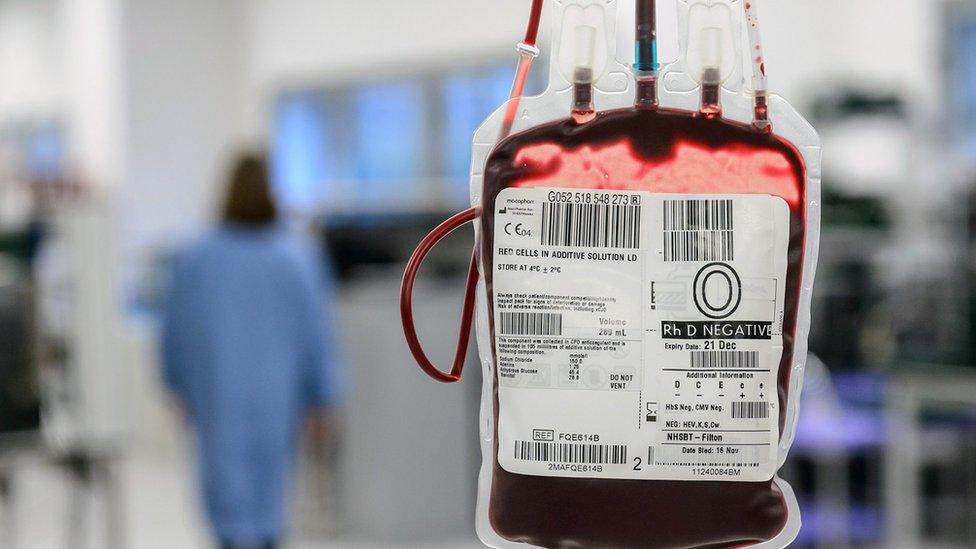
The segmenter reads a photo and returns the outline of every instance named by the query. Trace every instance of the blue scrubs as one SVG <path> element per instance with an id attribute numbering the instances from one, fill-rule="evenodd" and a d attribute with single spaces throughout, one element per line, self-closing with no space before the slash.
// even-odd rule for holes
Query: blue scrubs
<path id="1" fill-rule="evenodd" d="M 286 496 L 296 451 L 298 430 L 305 411 L 334 403 L 337 393 L 334 335 L 326 310 L 329 278 L 322 276 L 319 261 L 276 231 L 226 227 L 206 237 L 178 257 L 167 302 L 162 343 L 165 381 L 182 399 L 197 435 L 201 481 L 208 514 L 220 540 L 238 543 L 280 539 L 285 523 Z"/>

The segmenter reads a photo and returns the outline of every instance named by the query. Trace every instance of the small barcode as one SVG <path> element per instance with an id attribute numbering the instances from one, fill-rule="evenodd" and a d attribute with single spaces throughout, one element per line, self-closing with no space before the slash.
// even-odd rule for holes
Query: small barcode
<path id="1" fill-rule="evenodd" d="M 525 461 L 553 462 L 559 463 L 580 464 L 622 465 L 627 464 L 627 445 L 604 445 L 549 443 L 541 442 L 516 441 L 515 446 L 515 459 Z"/>
<path id="2" fill-rule="evenodd" d="M 501 333 L 505 335 L 557 336 L 562 336 L 563 314 L 537 313 L 511 312 L 502 312 L 501 317 Z"/>
<path id="3" fill-rule="evenodd" d="M 768 402 L 758 401 L 753 401 L 749 402 L 732 402 L 732 419 L 768 419 L 770 416 L 770 407 Z"/>
<path id="4" fill-rule="evenodd" d="M 665 262 L 671 262 L 734 261 L 734 218 L 733 201 L 725 199 L 702 199 L 700 200 L 664 200 L 664 242 Z"/>
<path id="5" fill-rule="evenodd" d="M 752 369 L 759 368 L 760 360 L 760 353 L 757 351 L 723 351 L 708 350 L 704 351 L 691 351 L 690 359 L 691 361 L 691 368 L 710 369 L 714 368 L 721 369 Z"/>
<path id="6" fill-rule="evenodd" d="M 635 249 L 640 248 L 641 214 L 641 207 L 636 205 L 577 204 L 549 202 L 543 204 L 542 229 L 541 244 L 547 246 Z"/>

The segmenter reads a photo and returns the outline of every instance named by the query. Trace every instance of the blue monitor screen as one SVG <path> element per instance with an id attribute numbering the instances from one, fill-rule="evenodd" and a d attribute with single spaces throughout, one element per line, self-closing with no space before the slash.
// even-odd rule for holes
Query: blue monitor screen
<path id="1" fill-rule="evenodd" d="M 273 131 L 273 167 L 279 198 L 290 209 L 311 211 L 336 208 L 350 212 L 397 212 L 414 207 L 461 207 L 467 203 L 472 136 L 482 121 L 506 101 L 512 84 L 513 65 L 507 62 L 481 68 L 469 67 L 404 80 L 374 81 L 285 93 L 278 102 Z M 533 80 L 527 92 L 532 93 L 539 83 Z"/>
<path id="2" fill-rule="evenodd" d="M 452 75 L 446 78 L 443 89 L 444 105 L 444 174 L 452 184 L 451 194 L 462 200 L 467 198 L 473 134 L 484 120 L 507 100 L 512 86 L 512 67 L 508 64 L 486 70 L 474 71 Z"/>
<path id="3" fill-rule="evenodd" d="M 392 206 L 416 195 L 422 178 L 426 176 L 425 137 L 427 124 L 424 87 L 418 82 L 384 83 L 363 86 L 354 91 L 352 112 L 356 118 L 352 122 L 355 133 L 353 137 L 354 173 L 359 188 L 357 194 L 361 202 L 372 205 L 385 203 Z"/>
<path id="4" fill-rule="evenodd" d="M 976 156 L 976 100 L 976 13 L 972 13 L 970 17 L 957 20 L 957 24 L 950 34 L 952 43 L 950 44 L 951 54 L 953 61 L 949 76 L 951 84 L 949 88 L 953 94 L 951 106 L 954 112 L 953 118 L 957 124 L 956 128 L 963 132 L 962 138 L 967 152 Z"/>
<path id="5" fill-rule="evenodd" d="M 392 210 L 406 198 L 413 197 L 421 179 L 427 175 L 424 138 L 427 119 L 424 88 L 417 82 L 362 85 L 339 93 L 306 92 L 286 94 L 279 103 L 274 130 L 274 166 L 279 198 L 291 208 L 309 209 L 341 203 L 355 208 L 366 206 L 374 210 L 388 205 Z"/>
<path id="6" fill-rule="evenodd" d="M 64 156 L 64 150 L 61 131 L 56 126 L 51 126 L 42 129 L 32 134 L 29 139 L 26 152 L 28 168 L 33 178 L 52 180 L 61 175 Z"/>
<path id="7" fill-rule="evenodd" d="M 279 104 L 273 138 L 274 157 L 273 161 L 275 180 L 279 198 L 287 207 L 303 209 L 329 202 L 339 190 L 335 186 L 343 178 L 332 141 L 332 132 L 336 126 L 328 107 L 329 99 L 326 94 L 310 93 L 287 94 Z"/>

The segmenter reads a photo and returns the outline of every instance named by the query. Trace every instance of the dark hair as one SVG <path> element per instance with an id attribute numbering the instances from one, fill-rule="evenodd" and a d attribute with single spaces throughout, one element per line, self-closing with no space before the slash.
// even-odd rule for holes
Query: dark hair
<path id="1" fill-rule="evenodd" d="M 222 214 L 223 223 L 260 227 L 275 224 L 278 215 L 277 208 L 271 189 L 268 165 L 266 159 L 259 155 L 244 155 L 237 160 L 231 172 Z"/>

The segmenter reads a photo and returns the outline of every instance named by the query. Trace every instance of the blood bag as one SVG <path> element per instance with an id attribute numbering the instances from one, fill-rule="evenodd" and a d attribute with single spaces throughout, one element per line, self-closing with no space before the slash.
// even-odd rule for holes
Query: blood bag
<path id="1" fill-rule="evenodd" d="M 615 59 L 617 0 L 568 0 L 549 4 L 553 26 L 549 89 L 542 96 L 521 98 L 519 91 L 475 133 L 471 210 L 441 227 L 423 244 L 405 276 L 403 313 L 412 350 L 424 367 L 442 382 L 460 379 L 460 359 L 450 375 L 434 371 L 413 334 L 409 291 L 420 261 L 440 235 L 469 220 L 476 223 L 477 244 L 466 309 L 476 308 L 478 342 L 484 374 L 481 433 L 484 461 L 480 476 L 477 525 L 480 539 L 491 547 L 600 548 L 785 547 L 797 536 L 801 519 L 791 487 L 776 476 L 792 444 L 807 348 L 810 300 L 819 242 L 820 144 L 816 133 L 784 99 L 768 94 L 755 2 L 747 0 L 678 0 L 681 57 L 661 70 L 657 64 L 655 1 L 637 0 L 636 64 L 628 68 Z M 468 337 L 463 323 L 458 357 Z"/>

